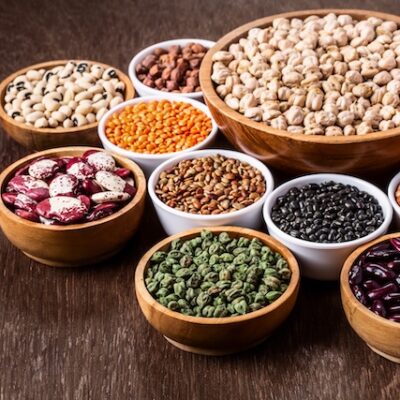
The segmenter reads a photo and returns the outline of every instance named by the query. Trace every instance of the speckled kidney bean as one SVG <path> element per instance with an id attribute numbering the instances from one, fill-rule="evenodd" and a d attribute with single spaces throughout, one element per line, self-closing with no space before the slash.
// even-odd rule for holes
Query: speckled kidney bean
<path id="1" fill-rule="evenodd" d="M 5 192 L 1 194 L 2 201 L 17 215 L 27 220 L 48 225 L 61 225 L 94 221 L 109 216 L 125 205 L 136 193 L 135 182 L 130 170 L 117 166 L 114 158 L 106 152 L 95 150 L 86 151 L 81 157 L 68 157 L 50 158 L 40 157 L 19 168 L 7 184 Z"/>
<path id="2" fill-rule="evenodd" d="M 353 293 L 357 300 L 377 315 L 395 322 L 400 322 L 400 238 L 395 238 L 371 247 L 359 257 L 349 271 L 349 283 Z"/>

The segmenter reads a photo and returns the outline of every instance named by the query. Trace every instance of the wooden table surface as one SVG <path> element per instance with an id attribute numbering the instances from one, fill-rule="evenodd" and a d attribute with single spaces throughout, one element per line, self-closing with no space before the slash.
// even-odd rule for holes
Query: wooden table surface
<path id="1" fill-rule="evenodd" d="M 341 306 L 338 284 L 303 280 L 297 305 L 289 320 L 267 341 L 255 349 L 236 355 L 214 358 L 189 354 L 174 348 L 145 321 L 135 299 L 133 282 L 136 263 L 145 250 L 165 236 L 149 203 L 139 232 L 119 255 L 100 265 L 71 270 L 44 267 L 26 258 L 0 234 L 0 400 L 29 399 L 119 399 L 158 400 L 237 399 L 241 400 L 290 399 L 400 399 L 400 367 L 374 354 L 356 335 L 347 323 Z M 69 58 L 87 58 L 111 64 L 126 71 L 131 58 L 141 48 L 163 40 L 184 37 L 216 39 L 232 29 L 248 21 L 275 13 L 298 9 L 330 7 L 367 8 L 395 13 L 399 10 L 394 0 L 362 0 L 344 1 L 291 0 L 284 2 L 265 0 L 216 1 L 210 0 L 82 1 L 78 0 L 52 1 L 17 0 L 12 2 L 0 1 L 0 79 L 22 67 L 47 60 Z M 30 152 L 11 141 L 1 130 L 0 139 L 0 169 Z M 383 187 L 388 183 L 386 176 L 379 182 Z"/>

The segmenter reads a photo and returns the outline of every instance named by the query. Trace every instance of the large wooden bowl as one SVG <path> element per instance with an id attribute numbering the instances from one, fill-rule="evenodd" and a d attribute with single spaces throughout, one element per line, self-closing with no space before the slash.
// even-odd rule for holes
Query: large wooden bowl
<path id="1" fill-rule="evenodd" d="M 118 252 L 132 236 L 138 228 L 145 207 L 146 181 L 142 170 L 133 162 L 117 155 L 112 155 L 119 165 L 132 171 L 137 189 L 135 197 L 117 212 L 107 217 L 91 222 L 66 226 L 46 225 L 29 221 L 19 217 L 7 208 L 0 197 L 0 226 L 9 240 L 29 257 L 41 263 L 53 266 L 80 266 L 95 263 L 105 259 Z M 6 185 L 17 169 L 39 156 L 80 156 L 91 147 L 65 147 L 67 148 L 52 149 L 33 154 L 19 160 L 4 170 L 0 176 L 0 189 L 2 194 Z"/>
<path id="2" fill-rule="evenodd" d="M 24 74 L 31 69 L 50 69 L 57 66 L 66 64 L 69 60 L 56 60 L 28 66 L 10 75 L 1 82 L 0 87 L 0 120 L 2 127 L 6 133 L 16 141 L 26 147 L 36 151 L 58 147 L 75 145 L 90 146 L 97 146 L 101 144 L 97 133 L 98 122 L 96 122 L 79 127 L 67 128 L 60 127 L 54 128 L 36 128 L 16 121 L 8 115 L 4 108 L 5 100 L 5 95 L 8 84 L 14 80 L 19 75 Z M 135 90 L 128 76 L 118 69 L 114 68 L 116 70 L 118 77 L 125 85 L 124 99 L 127 100 L 133 98 L 135 94 Z M 91 61 L 85 61 L 91 64 L 96 63 L 104 68 L 108 68 L 111 66 L 102 63 Z"/>
<path id="3" fill-rule="evenodd" d="M 400 323 L 388 320 L 375 314 L 369 310 L 356 299 L 351 290 L 348 277 L 350 269 L 358 257 L 370 247 L 374 245 L 392 238 L 396 238 L 400 236 L 400 232 L 386 235 L 359 248 L 352 253 L 345 262 L 341 274 L 340 281 L 342 304 L 348 321 L 354 330 L 366 343 L 371 349 L 380 355 L 394 362 L 400 363 Z"/>
<path id="4" fill-rule="evenodd" d="M 298 292 L 300 280 L 299 268 L 296 260 L 292 254 L 287 248 L 271 237 L 263 233 L 250 229 L 227 226 L 206 228 L 212 232 L 227 232 L 234 237 L 242 236 L 250 238 L 257 238 L 267 245 L 274 251 L 278 252 L 287 260 L 292 273 L 291 280 L 287 289 L 280 298 L 271 304 L 257 311 L 241 316 L 218 318 L 210 318 L 186 316 L 180 313 L 172 311 L 158 303 L 146 289 L 144 278 L 151 257 L 155 252 L 167 249 L 172 241 L 178 238 L 189 239 L 199 235 L 203 228 L 196 228 L 169 237 L 155 245 L 143 257 L 136 268 L 135 281 L 136 295 L 143 313 L 150 324 L 164 335 L 169 342 L 183 350 L 196 353 L 210 355 L 219 355 L 228 354 L 244 350 L 260 343 L 268 337 L 288 316 L 295 304 Z"/>
<path id="5" fill-rule="evenodd" d="M 229 108 L 216 92 L 215 87 L 211 79 L 212 67 L 212 56 L 218 51 L 227 49 L 231 43 L 237 43 L 240 38 L 246 36 L 249 29 L 257 27 L 263 28 L 269 26 L 275 18 L 280 17 L 291 18 L 295 17 L 303 19 L 312 14 L 322 16 L 332 12 L 338 14 L 349 14 L 356 19 L 364 19 L 372 16 L 388 20 L 392 20 L 400 24 L 400 17 L 394 15 L 362 10 L 320 9 L 285 13 L 271 16 L 250 22 L 234 30 L 223 37 L 207 53 L 202 63 L 200 73 L 200 82 L 205 100 L 215 120 L 225 135 L 236 148 L 267 163 L 271 166 L 291 172 L 347 172 L 367 174 L 386 170 L 398 163 L 400 142 L 400 128 L 393 129 L 383 132 L 377 132 L 362 136 L 335 137 L 295 135 L 288 132 L 272 128 L 261 122 L 256 122 Z"/>

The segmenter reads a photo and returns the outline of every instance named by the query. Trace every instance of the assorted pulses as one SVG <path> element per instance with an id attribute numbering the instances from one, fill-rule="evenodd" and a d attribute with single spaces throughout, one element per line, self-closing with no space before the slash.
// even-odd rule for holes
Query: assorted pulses
<path id="1" fill-rule="evenodd" d="M 250 239 L 243 237 L 232 238 L 226 231 L 216 235 L 208 231 L 203 231 L 200 235 L 190 240 L 175 239 L 168 250 L 155 252 L 150 261 L 150 265 L 145 274 L 145 283 L 148 290 L 155 299 L 165 307 L 189 316 L 206 317 L 226 317 L 242 315 L 263 308 L 278 299 L 287 288 L 291 278 L 291 272 L 285 259 L 278 253 L 274 252 L 257 239 Z"/>
<path id="2" fill-rule="evenodd" d="M 125 84 L 118 79 L 117 72 L 112 68 L 105 69 L 103 66 L 82 61 L 70 61 L 65 65 L 60 65 L 48 70 L 43 69 L 35 70 L 29 70 L 26 74 L 16 77 L 7 87 L 4 107 L 8 115 L 16 121 L 39 128 L 69 128 L 82 126 L 99 121 L 106 111 L 120 103 L 124 100 Z"/>
<path id="3" fill-rule="evenodd" d="M 296 238 L 319 243 L 339 243 L 354 240 L 365 236 L 375 231 L 382 223 L 384 219 L 382 209 L 377 200 L 368 193 L 360 191 L 357 187 L 331 181 L 319 184 L 311 183 L 299 188 L 291 188 L 287 194 L 278 198 L 272 209 L 271 216 L 273 222 L 284 232 Z"/>
<path id="4" fill-rule="evenodd" d="M 159 48 L 155 49 L 152 54 L 145 57 L 142 62 L 136 66 L 136 73 L 139 80 L 145 85 L 159 90 L 168 92 L 185 93 L 197 92 L 201 91 L 199 83 L 199 71 L 201 63 L 208 49 L 198 43 L 189 43 L 182 47 L 177 45 L 171 46 L 167 49 Z"/>
<path id="5" fill-rule="evenodd" d="M 106 152 L 91 150 L 86 152 L 80 157 L 44 158 L 37 158 L 17 171 L 7 185 L 6 190 L 2 195 L 2 200 L 15 214 L 24 219 L 49 225 L 64 225 L 94 221 L 113 214 L 128 202 L 136 193 L 135 183 L 131 171 L 127 169 L 117 167 L 114 158 Z"/>
<path id="6" fill-rule="evenodd" d="M 349 272 L 349 282 L 353 293 L 360 302 L 370 310 L 380 316 L 395 322 L 400 322 L 400 239 L 397 238 L 375 245 L 360 256 Z"/>
<path id="7" fill-rule="evenodd" d="M 210 133 L 212 128 L 212 121 L 206 114 L 188 103 L 176 101 L 163 100 L 146 102 L 126 106 L 122 111 L 116 112 L 107 120 L 105 127 L 105 135 L 113 144 L 123 149 L 138 153 L 155 154 L 173 153 L 190 148 L 204 141 Z"/>
<path id="8" fill-rule="evenodd" d="M 220 155 L 216 155 L 193 159 L 183 160 L 171 169 L 162 172 L 155 188 L 155 192 L 159 199 L 167 205 L 180 211 L 198 214 L 221 214 L 239 210 L 253 204 L 263 196 L 266 190 L 266 182 L 261 172 L 249 164 L 245 162 Z"/>

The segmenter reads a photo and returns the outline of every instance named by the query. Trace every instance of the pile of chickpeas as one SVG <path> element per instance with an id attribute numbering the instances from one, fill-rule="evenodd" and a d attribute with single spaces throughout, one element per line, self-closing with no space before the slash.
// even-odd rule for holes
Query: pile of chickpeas
<path id="1" fill-rule="evenodd" d="M 331 13 L 323 17 L 312 15 L 304 20 L 298 19 L 276 18 L 271 25 L 265 29 L 257 28 L 251 29 L 246 36 L 233 44 L 225 51 L 217 51 L 213 57 L 212 79 L 216 84 L 216 91 L 229 107 L 256 121 L 261 121 L 274 128 L 297 134 L 334 136 L 364 135 L 376 131 L 384 131 L 400 126 L 400 29 L 396 23 L 373 17 L 360 21 L 355 20 L 349 15 L 336 15 Z"/>

